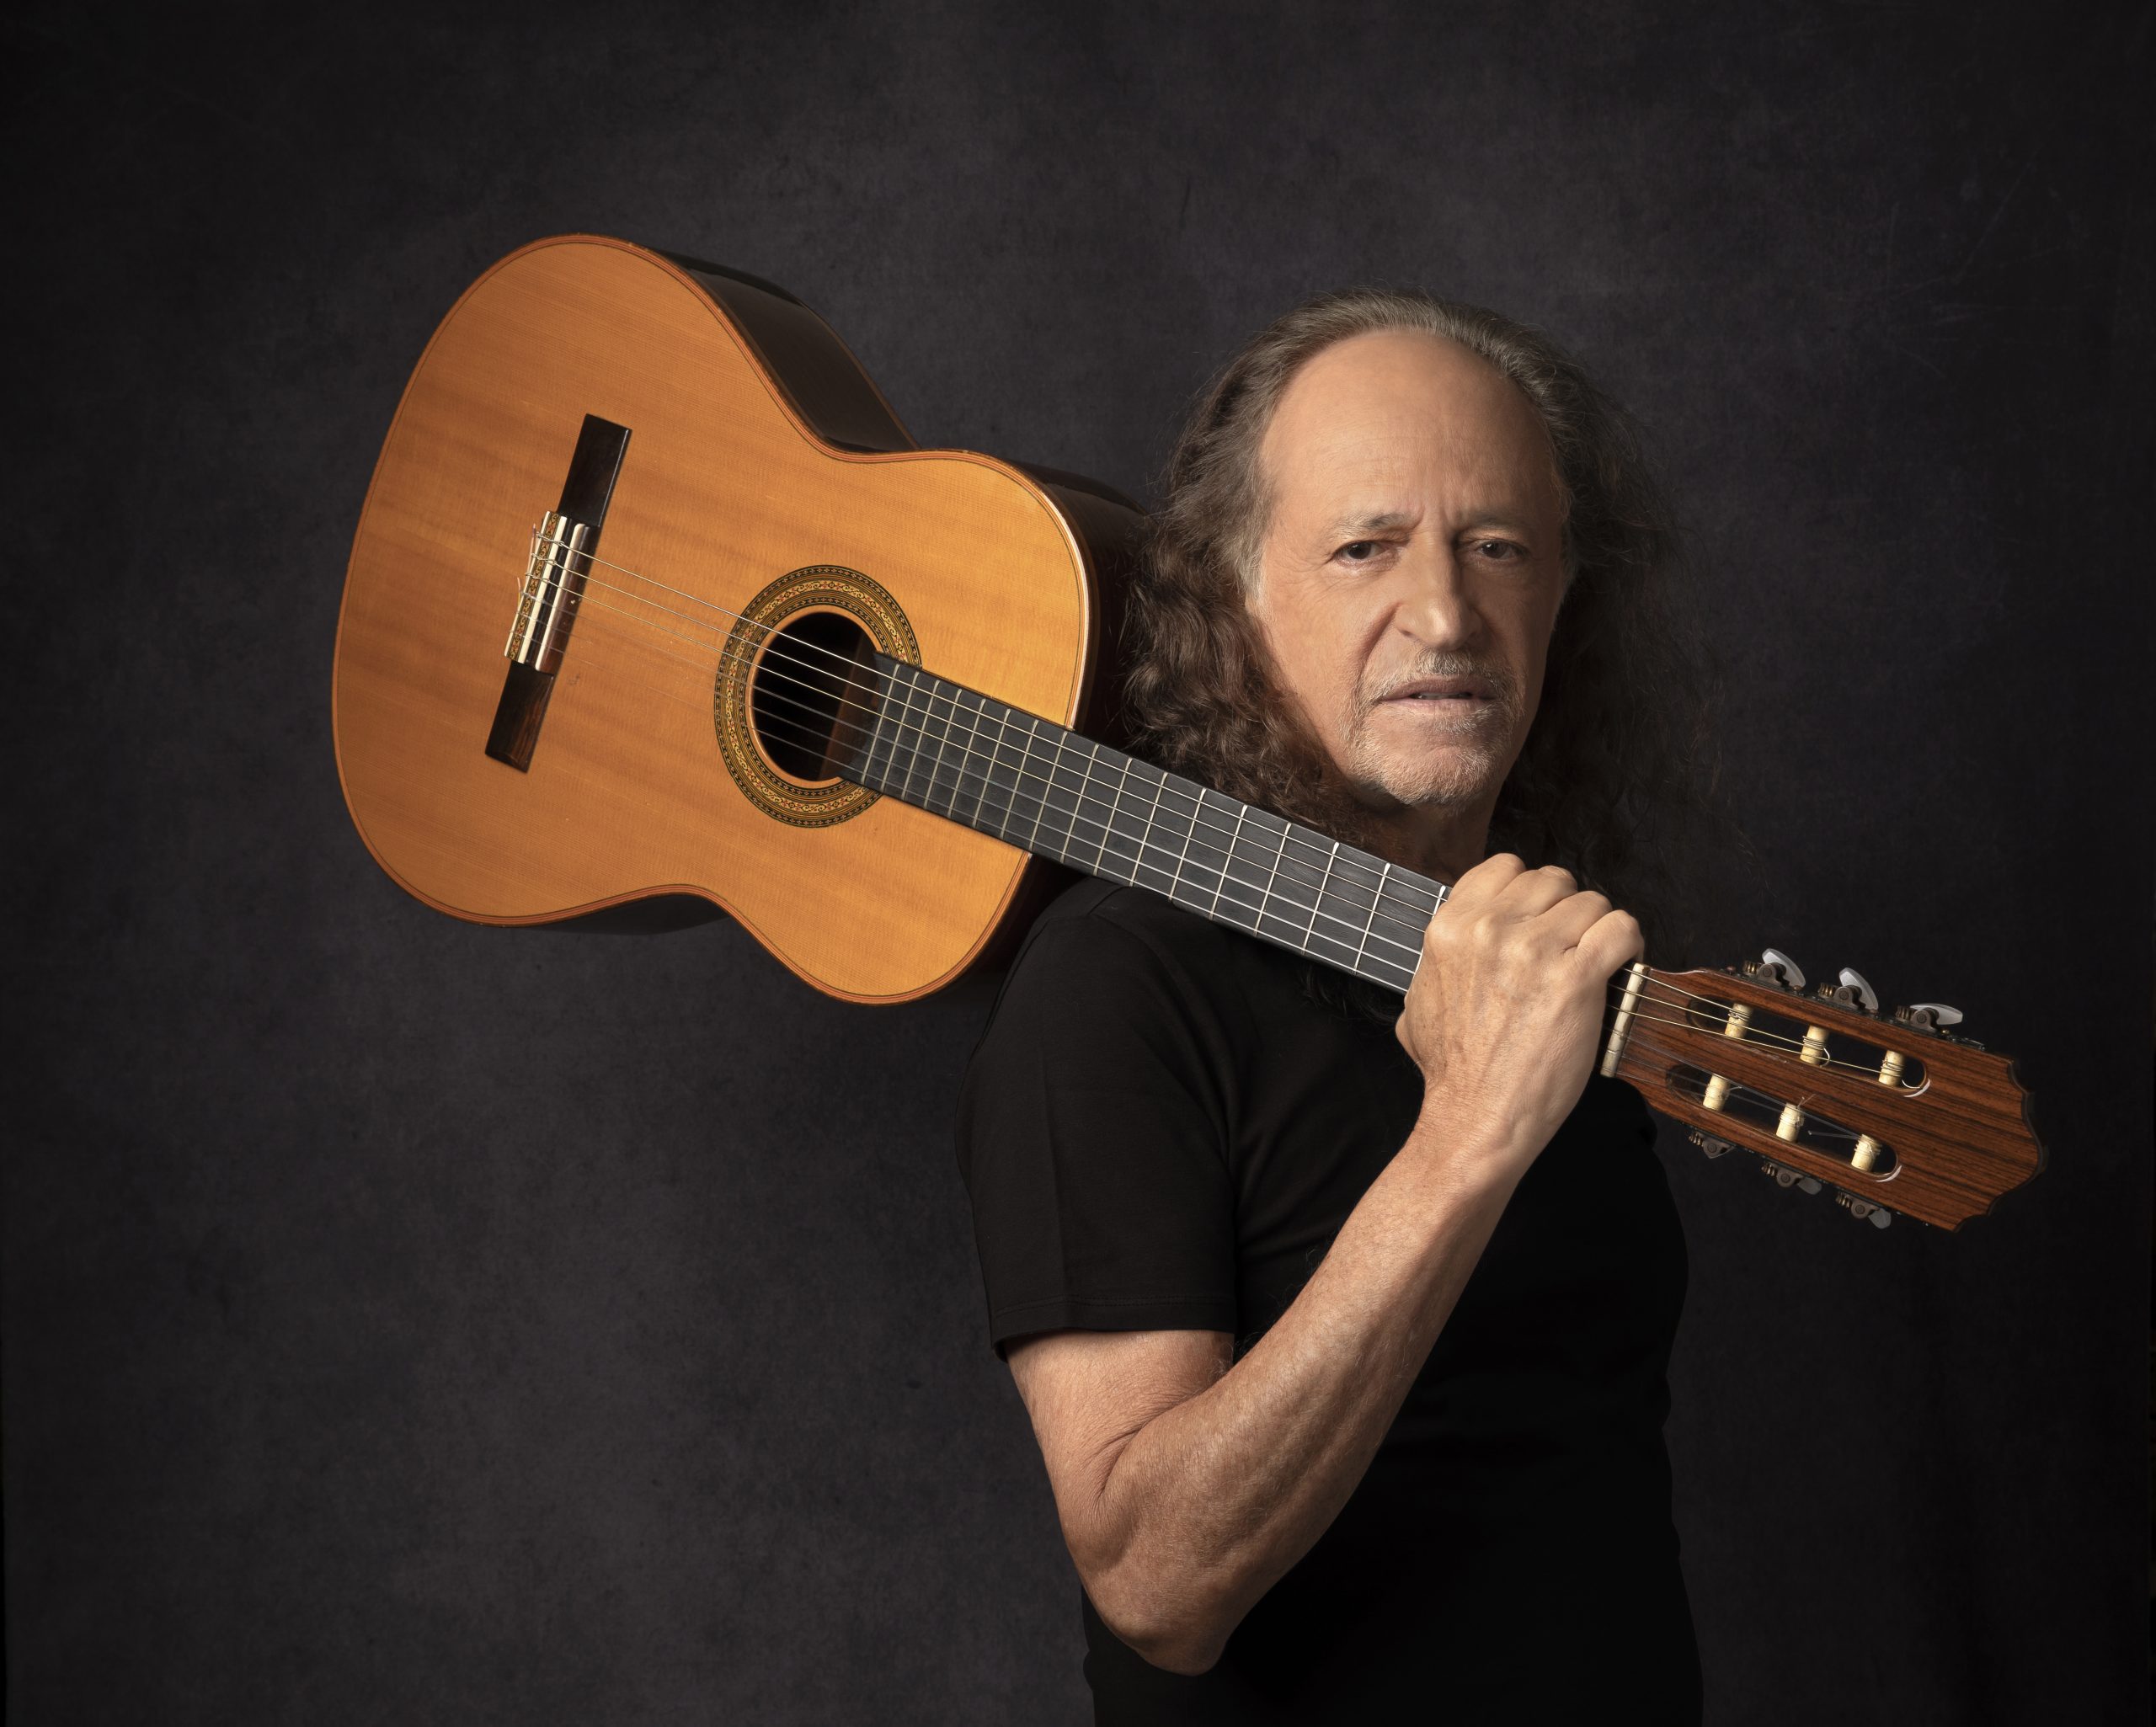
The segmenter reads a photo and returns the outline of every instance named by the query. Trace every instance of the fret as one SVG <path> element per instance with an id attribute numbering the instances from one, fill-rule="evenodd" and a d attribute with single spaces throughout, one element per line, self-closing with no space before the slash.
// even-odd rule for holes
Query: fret
<path id="1" fill-rule="evenodd" d="M 1040 826 L 1048 809 L 1047 792 L 1052 788 L 1054 762 L 1051 761 L 1048 781 L 1040 795 L 1027 849 L 1038 851 Z M 1027 716 L 1028 737 L 1026 747 L 1027 763 L 1030 768 L 1033 754 L 1033 745 L 1038 739 L 1038 722 Z M 1056 760 L 1059 760 L 1061 745 L 1059 737 L 1056 747 Z"/>
<path id="2" fill-rule="evenodd" d="M 889 793 L 902 728 L 897 707 L 891 698 L 899 684 L 897 663 L 892 663 L 878 705 L 876 734 L 873 739 L 868 763 L 876 789 Z M 879 751 L 883 758 L 880 766 L 877 762 Z"/>
<path id="3" fill-rule="evenodd" d="M 1006 766 L 1003 754 L 1009 739 L 1008 709 L 984 699 L 983 717 L 995 724 L 997 732 L 994 742 L 986 744 L 988 764 L 985 772 L 984 809 L 988 808 L 987 787 L 1003 793 L 1002 808 L 996 826 L 997 837 L 1006 839 L 1009 823 L 1015 808 L 1022 766 L 1010 767 L 1011 778 L 1006 785 L 998 774 Z"/>
<path id="4" fill-rule="evenodd" d="M 1135 885 L 1149 829 L 1152 813 L 1143 795 L 1150 784 L 1153 792 L 1153 802 L 1157 802 L 1163 778 L 1158 768 L 1123 756 L 1116 799 L 1111 812 L 1108 834 L 1103 837 L 1104 851 L 1111 840 L 1116 842 L 1111 855 L 1123 866 L 1120 879 Z M 1138 789 L 1133 793 L 1134 780 Z"/>
<path id="5" fill-rule="evenodd" d="M 1074 864 L 1078 824 L 1083 813 L 1085 781 L 1083 757 L 1078 757 L 1081 774 L 1075 786 L 1071 781 L 1065 757 L 1066 746 L 1076 756 L 1075 745 L 1087 741 L 1058 728 L 1055 754 L 1049 770 L 1050 792 L 1057 814 L 1062 818 L 1063 834 L 1054 855 L 1059 861 Z"/>
<path id="6" fill-rule="evenodd" d="M 883 683 L 878 695 L 875 721 L 871 731 L 868 746 L 862 765 L 862 782 L 881 792 L 888 789 L 887 768 L 878 768 L 877 757 L 880 749 L 887 755 L 895 746 L 894 717 L 889 703 L 890 692 L 896 680 L 896 664 L 879 655 L 875 665 Z"/>
<path id="7" fill-rule="evenodd" d="M 1153 786 L 1153 797 L 1133 856 L 1131 882 L 1136 886 L 1139 869 L 1142 866 L 1167 782 L 1167 775 L 1155 768 L 1156 777 Z"/>
<path id="8" fill-rule="evenodd" d="M 1283 822 L 1272 864 L 1268 869 L 1265 885 L 1261 893 L 1253 928 L 1262 930 L 1263 920 L 1270 904 L 1271 896 L 1292 830 L 1291 825 Z"/>
<path id="9" fill-rule="evenodd" d="M 906 717 L 912 725 L 913 760 L 908 769 L 905 794 L 909 800 L 932 810 L 937 738 L 932 729 L 933 716 L 931 687 L 918 674 L 910 681 Z M 921 778 L 919 793 L 915 795 L 912 788 L 916 774 Z"/>
<path id="10" fill-rule="evenodd" d="M 1388 861 L 1382 866 L 1379 888 L 1373 897 L 1370 912 L 1357 945 L 1354 963 L 1359 972 L 1374 926 L 1378 906 L 1381 899 L 1384 886 L 1390 876 L 1391 866 Z"/>
<path id="11" fill-rule="evenodd" d="M 955 731 L 958 712 L 954 686 L 946 686 L 941 680 L 932 680 L 930 692 L 930 710 L 931 720 L 937 728 L 937 762 L 931 772 L 927 808 L 958 821 L 957 802 L 962 786 L 966 760 L 965 746 Z M 943 809 L 936 811 L 934 800 L 938 788 L 945 787 Z M 955 747 L 959 760 L 953 769 L 949 756 Z M 943 693 L 947 687 L 953 690 L 948 696 Z"/>
<path id="12" fill-rule="evenodd" d="M 955 714 L 964 718 L 967 735 L 961 746 L 962 754 L 951 813 L 952 818 L 969 827 L 979 828 L 983 799 L 989 782 L 986 769 L 975 760 L 981 744 L 978 721 L 985 711 L 985 697 L 958 687 L 953 700 Z M 969 774 L 977 783 L 970 790 L 967 781 Z M 974 706 L 970 709 L 965 705 L 969 696 Z"/>
<path id="13" fill-rule="evenodd" d="M 1020 717 L 1006 708 L 998 754 L 1007 749 L 1011 754 L 1011 790 L 1007 810 L 999 829 L 999 836 L 1016 845 L 1012 828 L 1024 815 L 1023 799 L 1033 800 L 1033 823 L 1037 827 L 1039 813 L 1038 792 L 1031 778 L 1030 717 L 1027 717 L 1028 730 L 1023 732 L 1013 722 Z"/>
<path id="14" fill-rule="evenodd" d="M 1223 882 L 1214 909 L 1209 914 L 1256 934 L 1266 914 L 1268 893 L 1277 866 L 1278 848 L 1286 839 L 1289 825 L 1279 818 L 1250 806 L 1241 807 L 1223 872 Z"/>
<path id="15" fill-rule="evenodd" d="M 1199 786 L 1190 820 L 1190 832 L 1179 857 L 1169 897 L 1178 903 L 1211 916 L 1213 901 L 1218 898 L 1219 876 L 1225 874 L 1226 858 L 1217 837 L 1226 829 L 1223 824 L 1209 817 L 1209 798 L 1219 799 L 1220 795 Z M 1203 876 L 1209 868 L 1218 872 L 1211 896 L 1208 897 Z"/>
<path id="16" fill-rule="evenodd" d="M 1310 855 L 1324 856 L 1323 848 L 1332 843 L 1299 824 L 1288 824 L 1284 826 L 1271 884 L 1267 914 L 1274 927 L 1267 930 L 1262 919 L 1257 934 L 1299 951 L 1305 951 L 1307 931 L 1315 925 L 1322 876 L 1309 861 Z"/>
<path id="17" fill-rule="evenodd" d="M 1249 807 L 1238 803 L 1235 820 L 1226 845 L 1226 850 L 1208 915 L 1218 916 L 1221 892 L 1229 879 L 1230 869 Z"/>
<path id="18" fill-rule="evenodd" d="M 913 697 L 918 687 L 917 673 L 910 670 L 905 679 L 901 722 L 912 725 L 914 738 L 910 759 L 897 793 L 903 801 L 913 802 L 912 784 L 915 772 L 921 767 L 926 752 L 923 747 L 926 736 L 923 722 L 916 718 Z"/>
<path id="19" fill-rule="evenodd" d="M 1074 805 L 1067 830 L 1066 853 L 1075 850 L 1077 838 L 1076 825 L 1082 813 L 1086 796 L 1091 786 L 1091 765 L 1097 758 L 1099 746 L 1090 740 L 1078 738 L 1074 734 L 1065 734 L 1088 746 L 1086 754 L 1081 760 L 1081 774 L 1079 786 L 1074 794 Z"/>
<path id="20" fill-rule="evenodd" d="M 1328 883 L 1321 896 L 1321 917 L 1313 933 L 1312 952 L 1353 970 L 1361 955 L 1357 941 L 1359 926 L 1374 919 L 1378 870 L 1374 860 L 1346 847 L 1339 849 L 1330 861 Z M 1337 951 L 1337 954 L 1316 951 L 1321 942 Z"/>
<path id="21" fill-rule="evenodd" d="M 1111 799 L 1108 815 L 1103 824 L 1100 846 L 1097 853 L 1093 873 L 1104 876 L 1107 849 L 1109 840 L 1114 833 L 1114 824 L 1120 804 L 1123 790 L 1127 787 L 1129 778 L 1129 759 L 1125 757 L 1114 795 Z"/>
<path id="22" fill-rule="evenodd" d="M 1318 916 L 1321 909 L 1326 885 L 1330 879 L 1334 862 L 1338 856 L 1339 847 L 1337 841 L 1332 842 L 1331 850 L 1327 856 L 1325 871 L 1318 883 L 1309 926 L 1305 931 L 1305 947 L 1315 931 Z"/>
<path id="23" fill-rule="evenodd" d="M 1158 880 L 1150 883 L 1140 879 L 1138 883 L 1171 898 L 1182 859 L 1187 851 L 1194 824 L 1194 803 L 1187 809 L 1178 806 L 1183 796 L 1183 784 L 1177 776 L 1164 775 L 1156 792 L 1146 851 L 1139 860 L 1139 871 L 1150 870 Z"/>
<path id="24" fill-rule="evenodd" d="M 938 710 L 941 701 L 940 680 L 931 678 L 926 687 L 923 731 L 933 742 L 934 754 L 922 799 L 922 805 L 932 813 L 949 814 L 948 802 L 939 811 L 937 801 L 948 764 L 948 753 L 952 740 L 947 708 Z"/>
<path id="25" fill-rule="evenodd" d="M 944 739 L 937 719 L 932 679 L 915 668 L 910 668 L 905 680 L 900 721 L 908 755 L 896 793 L 901 799 L 936 813 L 936 773 L 941 760 Z"/>
<path id="26" fill-rule="evenodd" d="M 1385 888 L 1405 910 L 1388 909 L 1386 914 L 1396 922 L 1412 925 L 1419 939 L 1421 932 L 1449 891 L 1442 884 L 1411 877 L 1389 879 Z M 1428 905 L 1417 905 L 1417 894 L 1428 898 Z"/>

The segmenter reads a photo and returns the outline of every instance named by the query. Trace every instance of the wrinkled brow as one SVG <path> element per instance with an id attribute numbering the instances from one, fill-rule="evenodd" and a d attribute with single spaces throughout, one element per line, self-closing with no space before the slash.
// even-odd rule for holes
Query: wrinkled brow
<path id="1" fill-rule="evenodd" d="M 1337 520 L 1329 526 L 1328 533 L 1376 533 L 1414 525 L 1419 517 L 1417 512 L 1394 510 Z"/>

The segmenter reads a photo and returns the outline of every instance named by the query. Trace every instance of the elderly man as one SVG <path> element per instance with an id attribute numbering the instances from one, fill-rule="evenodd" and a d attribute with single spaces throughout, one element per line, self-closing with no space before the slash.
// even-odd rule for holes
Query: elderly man
<path id="1" fill-rule="evenodd" d="M 1699 1669 L 1669 1510 L 1665 1369 L 1685 1281 L 1683 1239 L 1638 1099 L 1590 1072 L 1609 975 L 1641 951 L 1639 925 L 1566 871 L 1489 851 L 1493 833 L 1613 887 L 1623 883 L 1658 739 L 1647 690 L 1663 546 L 1653 493 L 1619 418 L 1571 361 L 1534 333 L 1487 312 L 1419 296 L 1359 292 L 1313 301 L 1255 338 L 1203 398 L 1177 450 L 1135 605 L 1130 701 L 1144 750 L 1166 765 L 1456 885 L 1430 925 L 1404 1011 L 1148 893 L 1092 881 L 1065 893 L 1028 936 L 968 1074 L 959 1133 L 996 1342 L 1030 1413 L 1083 1596 L 1087 1673 L 1101 1722 L 1697 1719 Z"/>

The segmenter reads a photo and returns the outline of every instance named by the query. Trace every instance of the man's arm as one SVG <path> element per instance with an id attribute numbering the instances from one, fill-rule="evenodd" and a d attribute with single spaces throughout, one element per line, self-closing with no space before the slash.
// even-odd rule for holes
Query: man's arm
<path id="1" fill-rule="evenodd" d="M 1465 1285 L 1516 1185 L 1577 1100 L 1593 1063 L 1609 975 L 1641 951 L 1637 925 L 1559 870 L 1530 871 L 1503 855 L 1469 871 L 1433 922 L 1398 1029 L 1401 1042 L 1425 1074 L 1425 1103 L 1416 1128 L 1344 1223 L 1321 1265 L 1284 1314 L 1241 1362 L 1233 1363 L 1227 1334 L 1197 1331 L 1048 1334 L 1012 1347 L 1009 1362 L 1042 1447 L 1066 1541 L 1092 1603 L 1115 1634 L 1155 1665 L 1188 1674 L 1209 1669 L 1250 1607 L 1315 1542 L 1359 1481 Z"/>

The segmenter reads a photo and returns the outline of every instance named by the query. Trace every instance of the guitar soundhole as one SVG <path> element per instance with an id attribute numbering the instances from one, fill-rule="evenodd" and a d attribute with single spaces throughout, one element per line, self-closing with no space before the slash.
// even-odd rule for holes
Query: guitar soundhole
<path id="1" fill-rule="evenodd" d="M 818 610 L 797 614 L 766 639 L 749 676 L 748 712 L 759 748 L 773 769 L 795 784 L 810 786 L 833 785 L 865 739 L 873 719 L 872 698 L 873 643 L 857 620 L 842 611 Z"/>
<path id="2" fill-rule="evenodd" d="M 795 569 L 773 581 L 744 605 L 727 639 L 712 684 L 712 718 L 718 746 L 731 779 L 750 803 L 772 819 L 802 829 L 830 829 L 864 813 L 880 796 L 846 775 L 862 753 L 875 717 L 878 658 L 917 666 L 921 655 L 911 626 L 894 597 L 872 578 L 841 565 L 814 565 Z"/>

